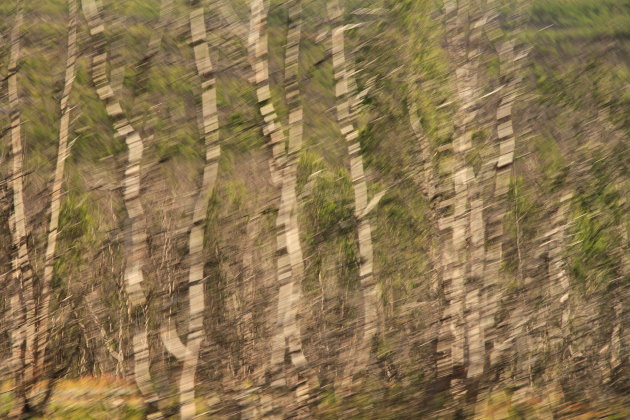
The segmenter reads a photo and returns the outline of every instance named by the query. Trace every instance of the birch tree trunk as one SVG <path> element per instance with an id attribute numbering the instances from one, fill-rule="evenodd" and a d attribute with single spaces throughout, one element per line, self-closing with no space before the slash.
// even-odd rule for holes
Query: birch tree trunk
<path id="1" fill-rule="evenodd" d="M 143 280 L 143 267 L 146 256 L 146 233 L 143 207 L 140 198 L 140 175 L 141 163 L 144 146 L 141 136 L 128 122 L 109 82 L 106 69 L 107 57 L 107 44 L 104 34 L 104 24 L 97 6 L 94 0 L 82 0 L 82 8 L 88 24 L 94 50 L 92 57 L 92 79 L 100 100 L 105 104 L 107 113 L 113 121 L 113 125 L 118 135 L 125 139 L 128 150 L 127 164 L 124 176 L 123 198 L 128 217 L 126 232 L 126 265 L 124 273 L 125 286 L 131 307 L 131 322 L 134 326 L 133 342 L 134 376 L 135 382 L 144 398 L 152 418 L 162 417 L 157 407 L 158 397 L 151 384 L 150 369 L 150 357 L 146 326 L 144 320 L 144 310 L 146 299 L 142 284 Z"/>
<path id="2" fill-rule="evenodd" d="M 18 3 L 18 13 L 12 35 L 11 54 L 9 68 L 9 86 L 11 121 L 12 169 L 10 184 L 13 193 L 13 212 L 10 224 L 15 249 L 18 251 L 13 260 L 13 277 L 21 291 L 11 300 L 16 327 L 21 331 L 15 333 L 15 354 L 14 367 L 23 371 L 16 375 L 16 401 L 11 415 L 20 416 L 28 412 L 39 412 L 46 404 L 52 392 L 54 377 L 49 377 L 41 397 L 36 401 L 33 389 L 38 379 L 46 370 L 46 349 L 50 335 L 49 321 L 50 289 L 53 273 L 61 190 L 65 159 L 67 155 L 67 140 L 70 111 L 68 101 L 75 75 L 77 8 L 76 1 L 68 0 L 70 18 L 68 29 L 68 44 L 64 90 L 61 101 L 61 116 L 58 152 L 51 197 L 51 212 L 46 253 L 44 274 L 41 281 L 41 295 L 36 303 L 33 288 L 33 274 L 28 253 L 23 191 L 23 165 L 19 102 L 17 86 L 17 63 L 20 53 L 19 30 L 22 19 L 22 4 Z"/>
<path id="3" fill-rule="evenodd" d="M 303 372 L 307 365 L 302 348 L 300 331 L 296 320 L 297 306 L 301 293 L 301 278 L 303 274 L 303 260 L 299 238 L 299 229 L 297 221 L 296 174 L 297 154 L 301 145 L 302 127 L 302 112 L 298 98 L 297 71 L 299 52 L 300 30 L 298 4 L 293 10 L 295 26 L 289 28 L 286 63 L 287 100 L 290 104 L 289 129 L 289 156 L 285 151 L 286 140 L 284 128 L 279 120 L 272 102 L 268 74 L 268 46 L 266 26 L 266 10 L 262 0 L 251 0 L 250 30 L 248 48 L 250 62 L 254 70 L 257 89 L 257 98 L 264 121 L 263 133 L 269 138 L 269 143 L 272 153 L 270 167 L 273 182 L 281 185 L 280 207 L 276 222 L 277 255 L 278 303 L 272 341 L 271 367 L 272 371 L 272 386 L 281 387 L 286 385 L 286 378 L 280 375 L 287 350 L 292 363 L 299 373 Z M 298 399 L 303 398 L 306 389 L 300 385 Z"/>
<path id="4" fill-rule="evenodd" d="M 15 295 L 11 300 L 13 319 L 14 374 L 15 378 L 14 405 L 10 416 L 20 417 L 31 410 L 28 399 L 29 394 L 35 384 L 36 340 L 35 319 L 36 313 L 33 286 L 33 276 L 28 252 L 23 187 L 23 153 L 21 135 L 21 116 L 19 105 L 17 73 L 20 56 L 20 32 L 23 19 L 23 2 L 18 1 L 16 7 L 16 20 L 11 32 L 10 58 L 8 68 L 8 84 L 10 123 L 11 159 L 11 169 L 9 181 L 9 187 L 12 192 L 12 212 L 10 216 L 13 249 L 11 278 L 15 288 Z"/>
<path id="5" fill-rule="evenodd" d="M 288 316 L 289 320 L 286 330 L 289 352 L 293 365 L 297 367 L 299 376 L 296 391 L 296 410 L 298 415 L 307 415 L 302 410 L 309 397 L 309 387 L 308 380 L 313 377 L 305 370 L 307 362 L 302 350 L 300 327 L 297 321 L 297 314 L 302 295 L 302 282 L 304 275 L 304 260 L 300 240 L 300 230 L 298 217 L 299 205 L 296 193 L 297 175 L 297 164 L 302 145 L 303 131 L 303 111 L 300 98 L 299 79 L 299 65 L 302 17 L 302 11 L 301 0 L 294 0 L 288 4 L 289 12 L 289 25 L 285 63 L 285 93 L 289 111 L 289 136 L 287 162 L 283 172 L 283 179 L 282 183 L 283 195 L 287 199 L 288 223 L 285 231 L 292 276 L 291 280 L 292 298 Z"/>
<path id="6" fill-rule="evenodd" d="M 50 334 L 49 321 L 50 287 L 53 277 L 57 236 L 58 232 L 59 215 L 65 162 L 69 152 L 68 147 L 68 135 L 70 114 L 71 110 L 68 103 L 76 73 L 75 66 L 77 55 L 77 16 L 78 8 L 76 0 L 68 0 L 70 19 L 68 27 L 68 39 L 65 80 L 60 106 L 61 114 L 57 160 L 53 181 L 51 196 L 51 212 L 48 233 L 47 247 L 45 257 L 44 275 L 42 279 L 41 303 L 41 313 L 38 317 L 39 322 L 37 338 L 38 342 L 37 346 L 39 353 L 38 357 L 39 363 L 38 369 L 42 371 L 44 367 L 46 347 L 48 343 Z"/>
<path id="7" fill-rule="evenodd" d="M 550 229 L 545 236 L 546 240 L 546 246 L 548 250 L 548 277 L 551 306 L 550 304 L 551 312 L 547 320 L 547 333 L 550 340 L 550 344 L 552 348 L 559 348 L 564 344 L 568 334 L 570 285 L 568 276 L 565 270 L 565 256 L 566 244 L 565 240 L 566 230 L 568 226 L 568 216 L 570 201 L 573 195 L 569 193 L 562 196 L 560 200 L 560 205 L 554 213 L 551 219 L 551 225 Z M 560 318 L 560 322 L 557 327 L 552 320 Z"/>
<path id="8" fill-rule="evenodd" d="M 373 340 L 378 332 L 379 322 L 379 295 L 378 288 L 373 276 L 373 255 L 371 231 L 371 226 L 367 214 L 374 206 L 375 202 L 368 204 L 367 195 L 367 184 L 365 178 L 363 160 L 361 155 L 356 126 L 356 114 L 350 110 L 351 93 L 348 88 L 349 84 L 355 85 L 346 63 L 344 45 L 344 31 L 351 29 L 356 25 L 342 25 L 343 10 L 339 5 L 337 0 L 330 0 L 328 4 L 328 17 L 331 24 L 332 46 L 332 60 L 335 83 L 335 93 L 337 105 L 337 119 L 340 130 L 347 143 L 354 194 L 355 207 L 354 212 L 358 222 L 358 229 L 360 284 L 362 295 L 362 326 L 359 334 L 360 338 L 358 354 L 350 358 L 347 372 L 343 381 L 351 383 L 355 374 L 367 368 L 369 362 Z M 375 199 L 381 198 L 377 195 Z"/>
<path id="9" fill-rule="evenodd" d="M 208 202 L 213 191 L 217 176 L 220 153 L 215 78 L 207 42 L 203 7 L 190 11 L 189 20 L 197 72 L 201 80 L 202 90 L 202 117 L 200 129 L 204 136 L 206 149 L 205 162 L 201 187 L 195 202 L 189 237 L 189 258 L 190 262 L 188 283 L 189 303 L 189 325 L 186 344 L 182 342 L 174 329 L 169 326 L 161 333 L 162 340 L 167 350 L 183 364 L 179 385 L 180 403 L 180 415 L 183 420 L 195 417 L 196 411 L 194 398 L 195 374 L 198 362 L 199 349 L 203 339 L 204 292 L 203 273 L 203 239 Z"/>
<path id="10" fill-rule="evenodd" d="M 451 231 L 451 239 L 442 244 L 444 259 L 442 283 L 446 302 L 438 335 L 438 377 L 449 380 L 456 407 L 462 402 L 466 393 L 464 379 L 474 380 L 482 374 L 485 360 L 485 342 L 483 324 L 483 315 L 487 310 L 483 298 L 487 283 L 484 272 L 485 248 L 485 224 L 482 186 L 483 180 L 489 178 L 493 168 L 492 162 L 484 166 L 478 179 L 475 175 L 473 169 L 466 161 L 465 156 L 472 148 L 472 133 L 476 125 L 478 94 L 479 41 L 482 27 L 486 21 L 485 16 L 477 20 L 472 19 L 471 5 L 469 1 L 455 3 L 449 0 L 445 5 L 447 38 L 448 48 L 456 67 L 456 86 L 459 104 L 455 117 L 455 137 L 451 147 L 455 157 L 452 169 L 454 186 L 442 190 L 443 200 L 438 206 L 444 209 L 453 208 L 453 213 L 440 220 L 439 229 Z"/>
<path id="11" fill-rule="evenodd" d="M 502 342 L 498 341 L 495 319 L 499 306 L 500 267 L 503 260 L 503 248 L 507 237 L 504 231 L 504 219 L 508 208 L 507 195 L 512 177 L 515 146 L 515 138 L 512 123 L 512 107 L 517 95 L 518 84 L 514 61 L 514 40 L 509 40 L 501 44 L 498 50 L 501 72 L 499 92 L 500 99 L 496 114 L 495 124 L 497 131 L 496 158 L 492 160 L 493 168 L 485 173 L 484 178 L 492 183 L 492 194 L 488 204 L 484 206 L 486 236 L 484 241 L 486 245 L 486 252 L 483 256 L 483 287 L 481 291 L 480 332 L 482 339 L 481 345 L 486 347 L 484 361 L 486 357 L 490 362 L 490 366 L 496 368 L 498 360 L 505 360 L 508 350 L 516 351 L 516 343 L 521 335 L 525 324 L 523 311 L 517 308 L 510 315 L 509 325 L 511 325 L 509 337 Z"/>
<path id="12" fill-rule="evenodd" d="M 493 202 L 489 210 L 488 236 L 489 242 L 485 271 L 488 282 L 488 290 L 485 296 L 486 315 L 483 322 L 484 330 L 491 348 L 490 359 L 491 365 L 495 365 L 515 343 L 520 331 L 518 327 L 511 328 L 510 337 L 502 343 L 498 343 L 494 322 L 494 314 L 498 309 L 498 298 L 499 267 L 503 256 L 503 244 L 505 240 L 503 221 L 507 208 L 506 198 L 512 176 L 515 147 L 516 146 L 512 121 L 512 108 L 517 94 L 518 84 L 514 61 L 514 40 L 508 40 L 500 45 L 498 51 L 502 76 L 501 81 L 504 87 L 501 92 L 501 98 L 496 115 L 496 122 L 498 146 L 499 150 L 494 180 L 495 181 Z M 513 311 L 512 316 L 513 320 L 510 324 L 522 324 L 521 319 L 515 319 L 521 315 L 521 311 Z"/>

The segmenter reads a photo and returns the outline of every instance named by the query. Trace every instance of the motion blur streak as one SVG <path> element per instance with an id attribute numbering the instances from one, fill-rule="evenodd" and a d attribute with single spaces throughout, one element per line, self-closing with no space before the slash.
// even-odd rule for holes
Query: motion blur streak
<path id="1" fill-rule="evenodd" d="M 0 418 L 226 419 L 517 419 L 630 418 L 630 1 L 616 0 L 2 0 L 0 8 L 0 242 Z"/>

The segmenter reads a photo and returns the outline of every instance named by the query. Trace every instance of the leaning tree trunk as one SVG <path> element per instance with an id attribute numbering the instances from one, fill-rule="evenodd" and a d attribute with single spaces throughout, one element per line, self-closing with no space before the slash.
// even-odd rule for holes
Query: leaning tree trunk
<path id="1" fill-rule="evenodd" d="M 38 357 L 39 363 L 38 369 L 42 370 L 44 367 L 46 347 L 49 341 L 50 333 L 49 323 L 50 285 L 53 279 L 56 245 L 57 241 L 61 193 L 66 158 L 69 152 L 68 147 L 68 137 L 70 113 L 69 99 L 76 73 L 75 66 L 77 55 L 77 16 L 78 8 L 76 0 L 68 0 L 70 19 L 68 27 L 68 43 L 64 89 L 62 95 L 60 106 L 61 114 L 58 151 L 51 196 L 51 212 L 48 233 L 48 238 L 45 259 L 44 275 L 42 279 L 41 304 L 41 313 L 38 317 L 39 324 L 38 329 L 38 342 L 37 346 L 39 353 Z"/>
<path id="2" fill-rule="evenodd" d="M 143 280 L 143 268 L 146 252 L 146 233 L 143 207 L 140 198 L 140 170 L 144 145 L 141 137 L 127 120 L 109 82 L 106 69 L 107 57 L 107 43 L 104 33 L 104 24 L 97 6 L 94 0 L 82 0 L 82 7 L 88 23 L 91 38 L 94 44 L 94 51 L 92 57 L 92 79 L 100 100 L 105 104 L 107 113 L 114 122 L 113 125 L 118 135 L 125 139 L 128 150 L 127 166 L 124 175 L 123 199 L 129 220 L 126 229 L 126 265 L 124 274 L 126 291 L 131 305 L 131 321 L 134 325 L 133 343 L 134 377 L 137 386 L 144 398 L 150 414 L 154 417 L 162 417 L 157 408 L 158 396 L 151 384 L 149 347 L 144 317 L 146 299 L 142 284 Z"/>
<path id="3" fill-rule="evenodd" d="M 14 280 L 21 282 L 22 291 L 19 298 L 12 299 L 13 313 L 21 318 L 16 327 L 21 330 L 16 335 L 19 342 L 13 343 L 16 349 L 21 348 L 15 366 L 22 370 L 16 377 L 16 397 L 12 415 L 18 416 L 28 412 L 40 412 L 46 404 L 52 392 L 54 376 L 49 376 L 41 398 L 37 402 L 32 392 L 35 384 L 46 369 L 46 350 L 50 335 L 49 321 L 50 285 L 53 275 L 62 181 L 67 150 L 67 142 L 70 111 L 68 103 L 75 75 L 77 12 L 76 0 L 68 0 L 70 19 L 68 26 L 68 45 L 64 88 L 60 106 L 61 115 L 58 152 L 51 197 L 51 216 L 48 234 L 44 273 L 41 282 L 41 295 L 36 302 L 33 290 L 33 275 L 28 253 L 26 237 L 26 225 L 23 194 L 23 165 L 20 123 L 19 101 L 17 87 L 17 61 L 19 57 L 19 25 L 22 20 L 22 5 L 18 2 L 18 15 L 12 38 L 9 81 L 11 121 L 11 141 L 13 158 L 12 173 L 10 182 L 13 193 L 13 213 L 11 223 L 14 245 L 18 252 L 14 259 Z"/>
<path id="4" fill-rule="evenodd" d="M 202 115 L 200 130 L 204 136 L 206 149 L 205 162 L 201 187 L 195 203 L 189 238 L 189 257 L 190 263 L 188 284 L 189 302 L 188 333 L 185 345 L 174 330 L 169 326 L 161 335 L 164 345 L 183 365 L 179 384 L 180 404 L 180 415 L 182 419 L 192 418 L 196 413 L 194 397 L 195 377 L 200 346 L 203 340 L 204 291 L 203 274 L 203 239 L 208 202 L 213 191 L 217 176 L 220 153 L 215 79 L 207 41 L 203 7 L 190 12 L 189 20 L 197 72 L 201 80 L 202 92 Z"/>
<path id="5" fill-rule="evenodd" d="M 23 186 L 23 153 L 21 135 L 21 116 L 19 105 L 17 74 L 20 55 L 20 31 L 23 18 L 23 2 L 17 1 L 16 21 L 11 32 L 10 59 L 8 69 L 8 86 L 10 119 L 11 167 L 9 186 L 12 193 L 12 210 L 9 221 L 11 229 L 13 250 L 11 275 L 16 295 L 11 299 L 12 313 L 14 317 L 12 334 L 14 354 L 13 363 L 15 382 L 14 405 L 10 415 L 19 417 L 30 411 L 28 397 L 34 385 L 35 377 L 34 365 L 36 356 L 35 303 L 33 287 L 33 275 L 28 253 Z"/>

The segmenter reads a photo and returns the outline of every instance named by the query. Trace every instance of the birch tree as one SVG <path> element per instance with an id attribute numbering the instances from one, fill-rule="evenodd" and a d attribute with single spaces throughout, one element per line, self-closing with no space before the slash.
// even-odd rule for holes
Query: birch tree
<path id="1" fill-rule="evenodd" d="M 143 288 L 143 267 L 146 256 L 146 232 L 144 211 L 140 198 L 140 186 L 141 164 L 144 145 L 142 137 L 127 120 L 110 84 L 106 69 L 108 58 L 107 41 L 104 34 L 104 24 L 97 5 L 94 0 L 82 0 L 82 9 L 88 23 L 93 49 L 91 60 L 92 81 L 96 89 L 98 97 L 105 105 L 107 114 L 113 121 L 113 125 L 118 135 L 124 139 L 128 149 L 127 161 L 123 184 L 123 199 L 128 218 L 125 230 L 127 248 L 124 274 L 126 291 L 131 307 L 131 321 L 134 329 L 133 338 L 134 380 L 144 398 L 151 416 L 157 418 L 162 416 L 157 407 L 158 396 L 151 384 L 149 347 L 144 317 L 146 298 Z"/>
<path id="2" fill-rule="evenodd" d="M 514 131 L 512 123 L 512 108 L 517 97 L 519 85 L 516 60 L 514 54 L 514 40 L 508 40 L 499 44 L 498 53 L 500 60 L 502 89 L 500 93 L 501 97 L 496 113 L 496 125 L 498 145 L 498 156 L 494 178 L 493 201 L 488 210 L 488 248 L 484 273 L 488 283 L 484 302 L 486 314 L 483 321 L 485 335 L 493 340 L 493 349 L 490 354 L 490 361 L 493 366 L 504 355 L 506 350 L 511 347 L 520 331 L 516 326 L 512 329 L 510 338 L 502 343 L 496 343 L 497 338 L 494 329 L 494 314 L 498 308 L 499 292 L 498 288 L 499 274 L 499 266 L 504 253 L 503 249 L 505 240 L 504 227 L 503 221 L 507 210 L 507 195 L 513 171 L 514 154 L 516 145 Z M 513 314 L 515 319 L 520 313 L 516 310 Z M 513 319 L 515 323 L 522 324 L 522 320 Z"/>
<path id="3" fill-rule="evenodd" d="M 32 269 L 29 260 L 24 205 L 23 182 L 23 155 L 21 133 L 21 117 L 19 105 L 17 74 L 20 55 L 20 32 L 23 19 L 23 5 L 19 0 L 16 5 L 16 16 L 10 39 L 10 55 L 8 69 L 8 88 L 10 121 L 11 167 L 9 182 L 9 187 L 12 194 L 12 209 L 9 221 L 13 248 L 11 277 L 15 293 L 11 300 L 11 309 L 13 317 L 12 339 L 13 359 L 13 366 L 15 381 L 14 404 L 11 415 L 17 417 L 30 411 L 28 396 L 34 384 L 35 342 L 36 338 L 35 325 L 35 306 Z"/>
<path id="4" fill-rule="evenodd" d="M 189 234 L 189 268 L 188 285 L 189 303 L 188 330 L 186 344 L 182 342 L 174 328 L 169 323 L 161 334 L 162 340 L 167 349 L 183 366 L 179 383 L 180 415 L 182 419 L 192 418 L 196 413 L 194 397 L 195 375 L 198 362 L 199 349 L 204 337 L 203 322 L 205 305 L 204 301 L 203 246 L 204 223 L 208 207 L 208 202 L 213 191 L 217 176 L 220 153 L 215 78 L 206 37 L 206 28 L 204 18 L 204 7 L 199 7 L 189 13 L 189 21 L 197 73 L 201 80 L 202 92 L 202 116 L 199 129 L 205 140 L 206 149 L 202 183 L 196 199 Z"/>
<path id="5" fill-rule="evenodd" d="M 268 46 L 266 26 L 266 17 L 267 11 L 262 0 L 252 0 L 248 46 L 248 53 L 255 75 L 258 102 L 264 121 L 263 134 L 268 137 L 271 150 L 270 168 L 273 181 L 281 186 L 280 206 L 276 224 L 277 254 L 277 279 L 279 288 L 276 318 L 273 328 L 271 363 L 273 379 L 272 386 L 279 387 L 286 385 L 286 379 L 280 375 L 287 350 L 293 366 L 301 373 L 306 367 L 306 360 L 303 353 L 300 334 L 296 316 L 300 292 L 300 280 L 303 270 L 303 261 L 299 238 L 299 230 L 297 222 L 297 202 L 295 190 L 296 180 L 296 159 L 301 141 L 301 107 L 294 102 L 290 110 L 289 133 L 289 157 L 285 153 L 286 135 L 282 124 L 278 119 L 271 97 L 268 72 Z M 300 31 L 298 26 L 289 29 L 287 48 L 286 74 L 289 85 L 286 97 L 291 101 L 297 101 L 297 79 L 293 83 L 290 79 L 297 78 L 297 71 Z"/>
<path id="6" fill-rule="evenodd" d="M 517 95 L 518 82 L 512 40 L 501 43 L 499 49 L 502 74 L 499 88 L 483 96 L 478 96 L 479 58 L 481 54 L 483 29 L 492 19 L 489 11 L 475 10 L 475 2 L 450 2 L 445 3 L 447 38 L 449 52 L 456 66 L 455 75 L 459 103 L 455 116 L 455 138 L 452 149 L 456 159 L 452 169 L 454 185 L 452 196 L 447 192 L 440 206 L 453 209 L 453 214 L 440 220 L 441 229 L 450 229 L 452 236 L 450 243 L 443 244 L 444 265 L 443 282 L 446 303 L 438 339 L 438 376 L 449 380 L 452 393 L 458 406 L 467 392 L 465 381 L 472 384 L 481 380 L 487 359 L 493 366 L 515 339 L 514 334 L 504 342 L 497 343 L 495 316 L 499 308 L 499 286 L 500 266 L 503 259 L 503 245 L 506 239 L 503 222 L 507 207 L 506 198 L 512 176 L 512 165 L 514 160 L 515 142 L 511 113 L 513 103 Z M 491 153 L 476 176 L 464 156 L 471 150 L 473 130 L 481 125 L 478 114 L 482 99 L 497 94 L 500 98 L 493 125 L 496 129 L 496 144 L 491 145 Z M 483 190 L 491 190 L 490 197 L 484 196 Z"/>
<path id="7" fill-rule="evenodd" d="M 445 304 L 438 334 L 438 378 L 448 379 L 456 407 L 460 406 L 466 392 L 464 380 L 476 381 L 483 372 L 486 356 L 485 351 L 489 325 L 496 311 L 492 300 L 494 289 L 490 287 L 496 280 L 496 276 L 488 276 L 487 267 L 486 231 L 488 218 L 482 189 L 488 181 L 494 177 L 497 160 L 490 159 L 482 164 L 479 174 L 475 175 L 473 168 L 466 160 L 466 154 L 471 151 L 473 130 L 481 124 L 477 121 L 479 104 L 483 97 L 479 97 L 478 72 L 482 30 L 488 19 L 487 13 L 474 20 L 474 15 L 481 13 L 474 10 L 475 4 L 469 1 L 455 3 L 450 1 L 444 4 L 448 49 L 455 66 L 455 78 L 458 101 L 454 119 L 455 130 L 454 141 L 447 147 L 455 155 L 451 169 L 451 178 L 437 193 L 443 197 L 438 207 L 448 213 L 439 221 L 439 230 L 450 231 L 450 238 L 442 242 L 442 283 L 445 299 Z M 498 258 L 492 262 L 498 269 Z"/>
<path id="8" fill-rule="evenodd" d="M 38 330 L 38 349 L 40 353 L 38 358 L 43 366 L 45 358 L 45 353 L 50 334 L 49 322 L 50 296 L 50 286 L 53 278 L 59 220 L 62 186 L 65 169 L 65 161 L 69 155 L 68 134 L 69 130 L 71 109 L 69 105 L 69 101 L 76 74 L 77 44 L 77 22 L 78 6 L 76 0 L 68 0 L 69 12 L 68 38 L 65 80 L 60 106 L 61 114 L 59 133 L 59 142 L 56 166 L 52 185 L 51 204 L 51 211 L 48 234 L 41 298 L 42 302 L 42 313 L 39 318 L 40 324 Z"/>
<path id="9" fill-rule="evenodd" d="M 337 118 L 341 133 L 347 142 L 347 148 L 350 159 L 350 172 L 353 186 L 355 207 L 354 214 L 358 222 L 358 238 L 360 259 L 359 264 L 360 286 L 362 293 L 362 325 L 359 335 L 359 347 L 357 357 L 351 357 L 345 380 L 352 382 L 352 378 L 357 372 L 366 368 L 369 361 L 374 338 L 378 332 L 379 324 L 379 301 L 380 293 L 373 275 L 373 256 L 371 227 L 368 217 L 369 212 L 376 206 L 383 194 L 376 194 L 368 204 L 367 186 L 356 126 L 356 113 L 351 107 L 352 93 L 348 86 L 357 86 L 354 82 L 354 75 L 348 69 L 344 47 L 344 32 L 359 25 L 343 25 L 343 11 L 337 0 L 330 0 L 328 4 L 328 16 L 331 23 L 332 49 L 332 60 L 335 83 L 335 89 Z"/>
<path id="10" fill-rule="evenodd" d="M 20 56 L 20 28 L 23 18 L 23 4 L 18 1 L 16 22 L 11 35 L 11 48 L 8 79 L 11 121 L 11 131 L 12 170 L 9 184 L 13 194 L 13 207 L 10 223 L 14 249 L 12 277 L 18 292 L 11 299 L 12 312 L 14 316 L 13 361 L 16 382 L 14 406 L 10 415 L 18 417 L 30 412 L 42 412 L 51 394 L 55 378 L 46 362 L 46 352 L 50 336 L 50 285 L 53 277 L 60 204 L 65 163 L 68 153 L 68 135 L 70 116 L 69 98 L 75 77 L 75 65 L 77 53 L 77 5 L 75 0 L 68 0 L 69 15 L 66 63 L 64 87 L 60 104 L 61 115 L 57 158 L 52 185 L 50 213 L 44 271 L 40 285 L 40 295 L 36 297 L 34 291 L 33 267 L 30 260 L 27 242 L 27 224 L 24 205 L 23 168 L 23 155 L 17 74 L 17 67 Z M 42 397 L 38 398 L 34 388 L 46 373 L 47 381 Z"/>
<path id="11" fill-rule="evenodd" d="M 291 286 L 292 298 L 288 316 L 288 324 L 285 329 L 288 340 L 288 347 L 292 362 L 299 370 L 299 376 L 296 391 L 296 410 L 300 410 L 307 401 L 310 387 L 307 382 L 311 375 L 305 372 L 306 363 L 301 344 L 301 335 L 297 321 L 298 306 L 302 296 L 302 280 L 304 276 L 304 260 L 300 240 L 300 230 L 298 218 L 299 206 L 296 194 L 297 174 L 297 160 L 302 147 L 303 127 L 303 111 L 300 98 L 299 79 L 299 65 L 302 18 L 302 11 L 301 0 L 294 0 L 288 3 L 289 23 L 285 61 L 285 91 L 286 99 L 289 109 L 289 135 L 287 160 L 282 176 L 282 197 L 285 213 L 277 217 L 288 218 L 284 226 L 291 273 Z"/>

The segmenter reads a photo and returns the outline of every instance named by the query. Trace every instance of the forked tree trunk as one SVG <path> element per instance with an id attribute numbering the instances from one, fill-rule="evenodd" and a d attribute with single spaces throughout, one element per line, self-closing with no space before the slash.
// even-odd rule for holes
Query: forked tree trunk
<path id="1" fill-rule="evenodd" d="M 27 412 L 38 412 L 45 406 L 52 391 L 54 377 L 49 377 L 41 397 L 36 401 L 33 388 L 46 370 L 46 349 L 50 335 L 49 322 L 50 286 L 53 274 L 62 180 L 64 171 L 64 163 L 67 156 L 67 141 L 70 111 L 68 101 L 75 74 L 77 9 L 76 0 L 68 0 L 70 19 L 68 26 L 68 44 L 64 90 L 61 101 L 61 116 L 58 152 L 51 197 L 51 215 L 45 260 L 45 267 L 41 285 L 41 295 L 37 305 L 33 290 L 33 274 L 28 253 L 26 235 L 26 225 L 23 194 L 23 165 L 19 102 L 17 86 L 17 63 L 20 51 L 19 38 L 19 26 L 22 20 L 22 5 L 18 2 L 18 16 L 12 35 L 11 57 L 9 67 L 9 86 L 11 121 L 12 174 L 10 183 L 13 194 L 13 212 L 10 224 L 15 248 L 18 252 L 14 259 L 13 279 L 21 284 L 15 286 L 22 289 L 12 300 L 13 314 L 17 316 L 15 325 L 20 331 L 15 334 L 14 348 L 21 349 L 15 353 L 19 358 L 14 361 L 14 365 L 23 372 L 16 374 L 16 389 L 15 402 L 12 415 L 19 416 Z"/>
<path id="2" fill-rule="evenodd" d="M 161 334 L 162 340 L 167 350 L 183 364 L 179 385 L 180 407 L 180 415 L 183 420 L 194 417 L 196 410 L 194 398 L 195 374 L 198 362 L 199 349 L 203 339 L 204 292 L 203 273 L 203 240 L 208 202 L 213 191 L 217 176 L 220 153 L 215 79 L 207 42 L 203 7 L 190 12 L 189 20 L 197 72 L 201 80 L 202 90 L 202 117 L 200 129 L 205 139 L 206 151 L 202 182 L 195 204 L 189 238 L 189 257 L 190 261 L 188 285 L 189 301 L 188 333 L 186 343 L 182 342 L 175 330 L 169 326 Z"/>

